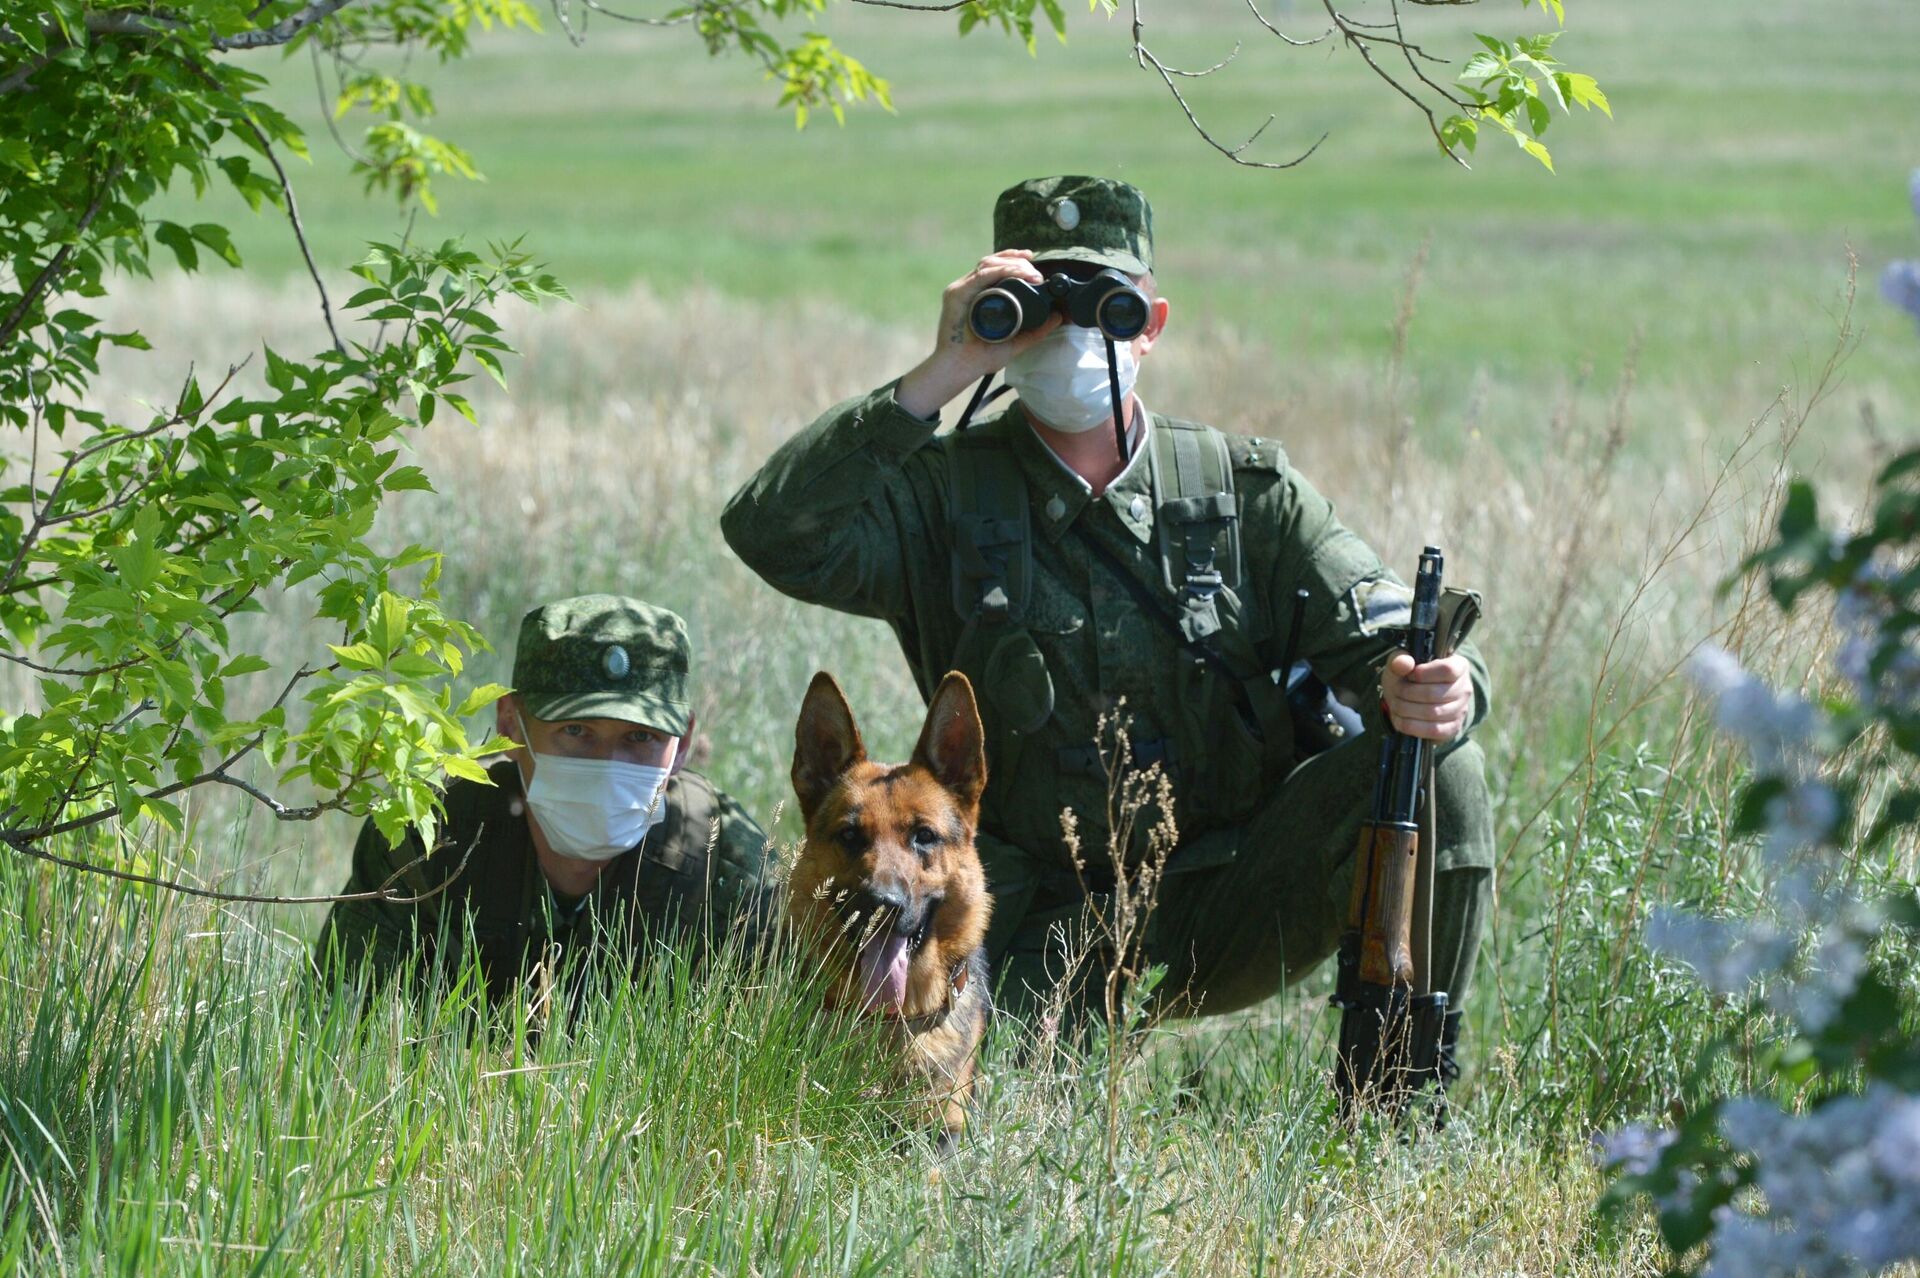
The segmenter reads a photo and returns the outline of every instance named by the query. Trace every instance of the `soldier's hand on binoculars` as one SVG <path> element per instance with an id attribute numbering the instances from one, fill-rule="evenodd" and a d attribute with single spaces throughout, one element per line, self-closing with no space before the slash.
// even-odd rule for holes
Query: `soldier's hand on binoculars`
<path id="1" fill-rule="evenodd" d="M 1475 700 L 1467 660 L 1456 655 L 1417 665 L 1409 652 L 1395 652 L 1382 672 L 1381 697 L 1397 731 L 1436 742 L 1452 741 L 1464 731 L 1472 715 Z"/>
<path id="2" fill-rule="evenodd" d="M 983 342 L 972 332 L 967 319 L 972 302 L 980 292 L 1006 279 L 1020 279 L 1039 286 L 1046 278 L 1033 263 L 1031 250 L 1007 250 L 984 256 L 972 270 L 950 284 L 943 292 L 940 319 L 933 352 L 902 379 L 896 390 L 896 401 L 916 416 L 931 417 L 950 400 L 984 376 L 1004 368 L 1009 360 L 1053 332 L 1062 321 L 1057 314 L 1036 330 L 999 343 Z"/>

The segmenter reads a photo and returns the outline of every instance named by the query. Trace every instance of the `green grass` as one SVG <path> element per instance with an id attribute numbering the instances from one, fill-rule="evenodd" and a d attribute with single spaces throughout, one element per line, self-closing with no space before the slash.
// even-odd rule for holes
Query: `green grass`
<path id="1" fill-rule="evenodd" d="M 1191 86 L 1196 107 L 1222 137 L 1239 137 L 1276 113 L 1260 155 L 1281 159 L 1327 132 L 1321 153 L 1283 174 L 1233 168 L 1193 134 L 1156 78 L 1127 61 L 1126 24 L 1074 12 L 1066 46 L 1043 40 L 1036 55 L 983 33 L 956 41 L 949 18 L 871 11 L 835 14 L 828 29 L 895 84 L 897 117 L 870 108 L 796 132 L 754 70 L 737 60 L 709 60 L 685 30 L 639 32 L 601 21 L 576 48 L 557 33 L 484 37 L 471 60 L 426 72 L 440 99 L 443 132 L 472 149 L 489 181 L 442 184 L 443 214 L 416 232 L 526 240 L 582 291 L 640 281 L 671 296 L 693 285 L 820 310 L 817 343 L 844 341 L 832 317 L 842 309 L 930 328 L 936 291 L 988 248 L 992 196 L 1017 179 L 1051 172 L 1102 171 L 1138 182 L 1155 201 L 1161 280 L 1183 324 L 1224 324 L 1247 334 L 1260 360 L 1298 371 L 1381 356 L 1408 261 L 1432 237 L 1415 369 L 1435 404 L 1453 411 L 1479 371 L 1544 393 L 1585 362 L 1611 367 L 1638 331 L 1645 381 L 1696 388 L 1742 375 L 1766 385 L 1776 359 L 1817 345 L 1851 245 L 1871 278 L 1888 258 L 1920 248 L 1904 182 L 1920 153 L 1910 122 L 1920 116 L 1920 30 L 1900 3 L 1707 5 L 1621 0 L 1573 6 L 1559 52 L 1609 90 L 1619 118 L 1563 118 L 1549 132 L 1560 175 L 1489 139 L 1468 174 L 1439 158 L 1420 118 L 1351 56 L 1327 46 L 1292 51 L 1263 36 L 1233 0 L 1195 0 L 1149 12 L 1153 46 L 1172 62 L 1204 66 L 1248 36 L 1248 47 L 1230 69 Z M 280 67 L 275 95 L 313 134 L 315 163 L 294 173 L 320 259 L 343 267 L 367 239 L 401 232 L 392 212 L 365 202 L 323 126 L 305 57 Z M 1877 315 L 1853 371 L 1856 385 L 1908 407 L 1920 397 L 1903 323 Z M 1540 19 L 1507 2 L 1412 15 L 1436 47 L 1459 55 L 1475 28 L 1518 34 Z M 273 271 L 297 269 L 283 223 L 238 213 L 245 253 Z M 1312 33 L 1312 5 L 1275 8 L 1290 28 Z"/>
<path id="2" fill-rule="evenodd" d="M 1280 427 L 1296 460 L 1397 563 L 1436 528 L 1449 546 L 1450 575 L 1486 591 L 1498 714 L 1485 730 L 1502 852 L 1499 909 L 1471 1009 L 1468 1079 L 1447 1135 L 1409 1147 L 1380 1132 L 1344 1137 L 1330 1118 L 1327 972 L 1243 1015 L 1164 1027 L 1125 1045 L 1061 1045 L 1008 1025 L 989 1046 L 976 1135 L 932 1183 L 921 1146 L 897 1141 L 898 1098 L 866 1094 L 881 1069 L 859 1030 L 817 1019 L 805 976 L 689 978 L 671 962 L 533 1043 L 510 1006 L 502 1033 L 474 1038 L 459 998 L 358 1002 L 314 988 L 304 968 L 317 910 L 157 901 L 15 862 L 0 865 L 0 1154 L 0 1259 L 59 1273 L 1218 1273 L 1653 1274 L 1659 1264 L 1647 1221 L 1597 1225 L 1593 1131 L 1688 1100 L 1753 1068 L 1762 1029 L 1703 1081 L 1690 1073 L 1703 1042 L 1739 1023 L 1636 941 L 1648 907 L 1672 898 L 1736 906 L 1747 900 L 1745 849 L 1726 835 L 1733 769 L 1701 734 L 1665 672 L 1688 646 L 1730 619 L 1713 590 L 1772 491 L 1770 443 L 1747 445 L 1727 486 L 1673 445 L 1609 454 L 1607 422 L 1571 405 L 1555 411 L 1560 448 L 1500 449 L 1535 422 L 1525 394 L 1496 380 L 1481 393 L 1483 433 L 1399 433 L 1391 377 L 1301 381 Z M 793 718 L 808 677 L 825 667 L 845 683 L 876 757 L 905 757 L 924 710 L 884 625 L 797 606 L 760 585 L 712 534 L 725 495 L 817 406 L 876 381 L 917 346 L 918 334 L 835 309 L 847 346 L 817 351 L 806 340 L 819 311 L 693 291 L 668 300 L 637 287 L 582 307 L 515 315 L 515 390 L 480 394 L 480 427 L 438 422 L 415 442 L 439 493 L 404 493 L 383 514 L 385 537 L 444 546 L 446 603 L 503 644 L 532 602 L 580 590 L 636 592 L 685 613 L 698 651 L 699 768 L 769 822 L 787 797 Z M 278 828 L 201 798 L 185 841 L 137 827 L 82 849 L 240 888 L 324 893 L 344 881 L 352 822 Z M 119 402 L 262 339 L 281 347 L 314 325 L 303 290 L 185 292 L 176 280 L 118 301 L 140 318 L 198 304 L 213 318 L 162 350 L 111 367 L 101 393 Z M 1206 401 L 1228 429 L 1267 431 L 1275 420 L 1268 379 L 1227 345 L 1173 348 L 1153 374 L 1168 402 Z M 319 640 L 295 596 L 243 620 L 243 644 L 283 666 L 309 656 Z M 1764 407 L 1724 387 L 1707 403 L 1665 391 L 1626 398 L 1627 412 L 1703 417 Z M 1809 649 L 1750 616 L 1785 668 Z M 471 680 L 505 677 L 504 651 L 477 655 Z M 1912 876 L 1911 851 L 1875 874 Z M 1857 450 L 1836 481 L 1851 491 Z"/>
<path id="3" fill-rule="evenodd" d="M 1664 900 L 1744 905 L 1751 852 L 1727 834 L 1737 765 L 1711 744 L 1668 672 L 1693 644 L 1736 623 L 1750 661 L 1798 679 L 1822 640 L 1715 592 L 1778 492 L 1781 383 L 1801 402 L 1829 347 L 1848 242 L 1870 273 L 1920 243 L 1903 195 L 1920 98 L 1920 33 L 1900 3 L 1689 6 L 1618 0 L 1573 6 L 1564 55 L 1607 85 L 1621 119 L 1555 125 L 1559 178 L 1491 146 L 1467 175 L 1435 159 L 1414 116 L 1343 56 L 1253 47 L 1195 98 L 1224 134 L 1278 111 L 1274 150 L 1334 129 L 1320 157 L 1284 176 L 1235 170 L 1202 148 L 1154 81 L 1125 62 L 1124 28 L 1075 15 L 1072 43 L 1025 53 L 915 15 L 859 13 L 834 30 L 895 84 L 901 113 L 794 131 L 746 67 L 706 61 L 679 32 L 483 40 L 474 60 L 433 73 L 450 134 L 472 145 L 491 181 L 447 190 L 435 233 L 527 237 L 586 297 L 582 306 L 510 314 L 512 392 L 479 391 L 480 427 L 440 420 L 415 443 L 440 492 L 396 497 L 381 535 L 444 548 L 446 604 L 502 644 L 540 599 L 601 588 L 645 595 L 686 615 L 698 650 L 699 767 L 770 823 L 787 796 L 793 714 L 815 669 L 841 677 L 877 756 L 905 757 L 924 709 L 885 626 L 793 605 L 752 578 L 714 533 L 725 496 L 804 420 L 907 366 L 927 344 L 933 294 L 984 248 L 991 195 L 1015 179 L 1063 169 L 1115 172 L 1146 185 L 1157 206 L 1162 278 L 1183 324 L 1144 375 L 1155 402 L 1238 431 L 1276 435 L 1353 526 L 1402 566 L 1426 539 L 1447 544 L 1451 577 L 1484 590 L 1498 711 L 1485 730 L 1501 845 L 1499 908 L 1470 1015 L 1469 1075 L 1448 1133 L 1413 1145 L 1331 1124 L 1326 973 L 1244 1015 L 1160 1028 L 1119 1050 L 1002 1030 L 989 1046 L 977 1132 L 935 1182 L 859 1029 L 816 1017 L 805 973 L 691 975 L 670 961 L 535 1039 L 519 1005 L 483 1034 L 457 991 L 419 1001 L 330 995 L 304 969 L 317 911 L 162 900 L 8 859 L 0 873 L 0 1273 L 1191 1273 L 1654 1274 L 1660 1265 L 1647 1221 L 1596 1225 L 1592 1132 L 1746 1078 L 1767 1040 L 1636 943 L 1647 909 Z M 113 407 L 173 391 L 188 360 L 218 368 L 254 346 L 316 347 L 318 321 L 281 222 L 243 217 L 242 246 L 282 287 L 162 280 L 112 298 L 110 327 L 144 327 L 157 350 L 113 355 L 97 391 Z M 327 892 L 344 880 L 352 822 L 277 828 L 198 799 L 184 840 L 137 828 L 85 849 L 237 888 Z M 1857 427 L 1865 399 L 1889 434 L 1910 434 L 1920 399 L 1909 327 L 1864 297 L 1865 343 L 1792 452 L 1836 503 L 1856 500 L 1881 445 Z M 336 264 L 398 224 L 361 198 L 313 112 L 307 65 L 279 70 L 276 93 L 314 128 L 316 163 L 294 172 L 321 257 Z M 293 595 L 240 622 L 245 644 L 290 669 L 322 639 Z M 1211 62 L 1247 24 L 1222 0 L 1167 17 L 1166 57 Z M 1506 2 L 1414 16 L 1449 33 L 1519 21 Z M 1432 237 L 1403 358 L 1390 355 L 1409 264 Z M 1702 1042 L 1739 1030 L 1712 1081 L 1689 1074 Z M 1914 850 L 1899 848 L 1872 876 L 1911 881 Z M 472 680 L 505 677 L 507 652 L 477 654 Z M 31 706 L 32 685 L 7 668 L 5 705 Z M 1270 6 L 1302 29 L 1312 6 Z"/>

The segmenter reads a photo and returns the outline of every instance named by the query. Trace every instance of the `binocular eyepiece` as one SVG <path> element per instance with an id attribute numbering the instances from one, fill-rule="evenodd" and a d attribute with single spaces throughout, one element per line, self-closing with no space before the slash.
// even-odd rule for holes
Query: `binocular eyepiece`
<path id="1" fill-rule="evenodd" d="M 969 326 L 975 335 L 987 343 L 1000 343 L 1040 327 L 1052 313 L 1059 311 L 1069 323 L 1099 329 L 1112 341 L 1129 341 L 1144 331 L 1150 316 L 1150 304 L 1144 292 L 1119 270 L 1107 268 L 1086 279 L 1077 279 L 1063 272 L 1053 273 L 1040 286 L 1021 279 L 1004 279 L 975 296 L 969 311 Z"/>

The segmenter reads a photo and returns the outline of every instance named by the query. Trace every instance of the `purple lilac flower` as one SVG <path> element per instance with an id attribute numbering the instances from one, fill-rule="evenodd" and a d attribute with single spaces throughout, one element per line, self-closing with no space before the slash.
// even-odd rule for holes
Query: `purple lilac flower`
<path id="1" fill-rule="evenodd" d="M 1896 306 L 1906 311 L 1920 322 L 1920 261 L 1904 260 L 1890 263 L 1881 276 L 1880 285 L 1883 296 Z"/>
<path id="2" fill-rule="evenodd" d="M 1802 781 L 1793 784 L 1785 791 L 1766 802 L 1765 813 L 1768 830 L 1767 848 L 1769 856 L 1779 859 L 1824 844 L 1840 819 L 1840 801 L 1830 786 L 1816 781 Z"/>
<path id="3" fill-rule="evenodd" d="M 1812 705 L 1794 694 L 1779 694 L 1744 669 L 1730 653 L 1709 644 L 1694 653 L 1688 664 L 1688 675 L 1714 703 L 1719 727 L 1746 743 L 1757 770 L 1765 776 L 1798 771 L 1819 729 L 1819 714 Z"/>
<path id="4" fill-rule="evenodd" d="M 1653 1170 L 1662 1152 L 1676 1141 L 1677 1133 L 1670 1129 L 1653 1129 L 1641 1124 L 1630 1124 L 1615 1131 L 1598 1135 L 1599 1155 L 1602 1165 L 1631 1175 L 1643 1175 Z"/>
<path id="5" fill-rule="evenodd" d="M 1753 1156 L 1767 1214 L 1762 1218 L 1729 1211 L 1716 1217 L 1715 1250 L 1709 1273 L 1751 1276 L 1871 1272 L 1920 1255 L 1920 1099 L 1874 1082 L 1863 1095 L 1841 1098 L 1801 1115 L 1790 1114 L 1769 1102 L 1750 1097 L 1732 1099 L 1721 1109 L 1721 1128 L 1731 1144 Z"/>
<path id="6" fill-rule="evenodd" d="M 1652 910 L 1645 929 L 1645 940 L 1650 949 L 1692 967 L 1703 985 L 1718 993 L 1735 996 L 1746 992 L 1754 980 L 1776 972 L 1792 958 L 1796 940 L 1767 919 L 1739 920 L 1714 919 L 1662 906 Z"/>

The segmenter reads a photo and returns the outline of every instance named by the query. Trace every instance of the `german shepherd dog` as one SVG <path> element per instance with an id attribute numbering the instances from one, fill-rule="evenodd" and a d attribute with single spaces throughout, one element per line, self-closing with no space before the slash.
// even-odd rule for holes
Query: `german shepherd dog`
<path id="1" fill-rule="evenodd" d="M 813 678 L 798 719 L 792 778 L 807 833 L 789 880 L 789 912 L 797 934 L 832 975 L 826 1002 L 881 1017 L 901 1048 L 909 1076 L 925 1080 L 945 1151 L 963 1131 L 974 1084 L 976 1055 L 992 1011 L 984 943 L 992 903 L 973 840 L 986 773 L 982 726 L 971 686 L 963 674 L 948 673 L 936 691 L 910 762 L 891 766 L 869 760 L 846 698 L 835 680 L 824 671 Z"/>

